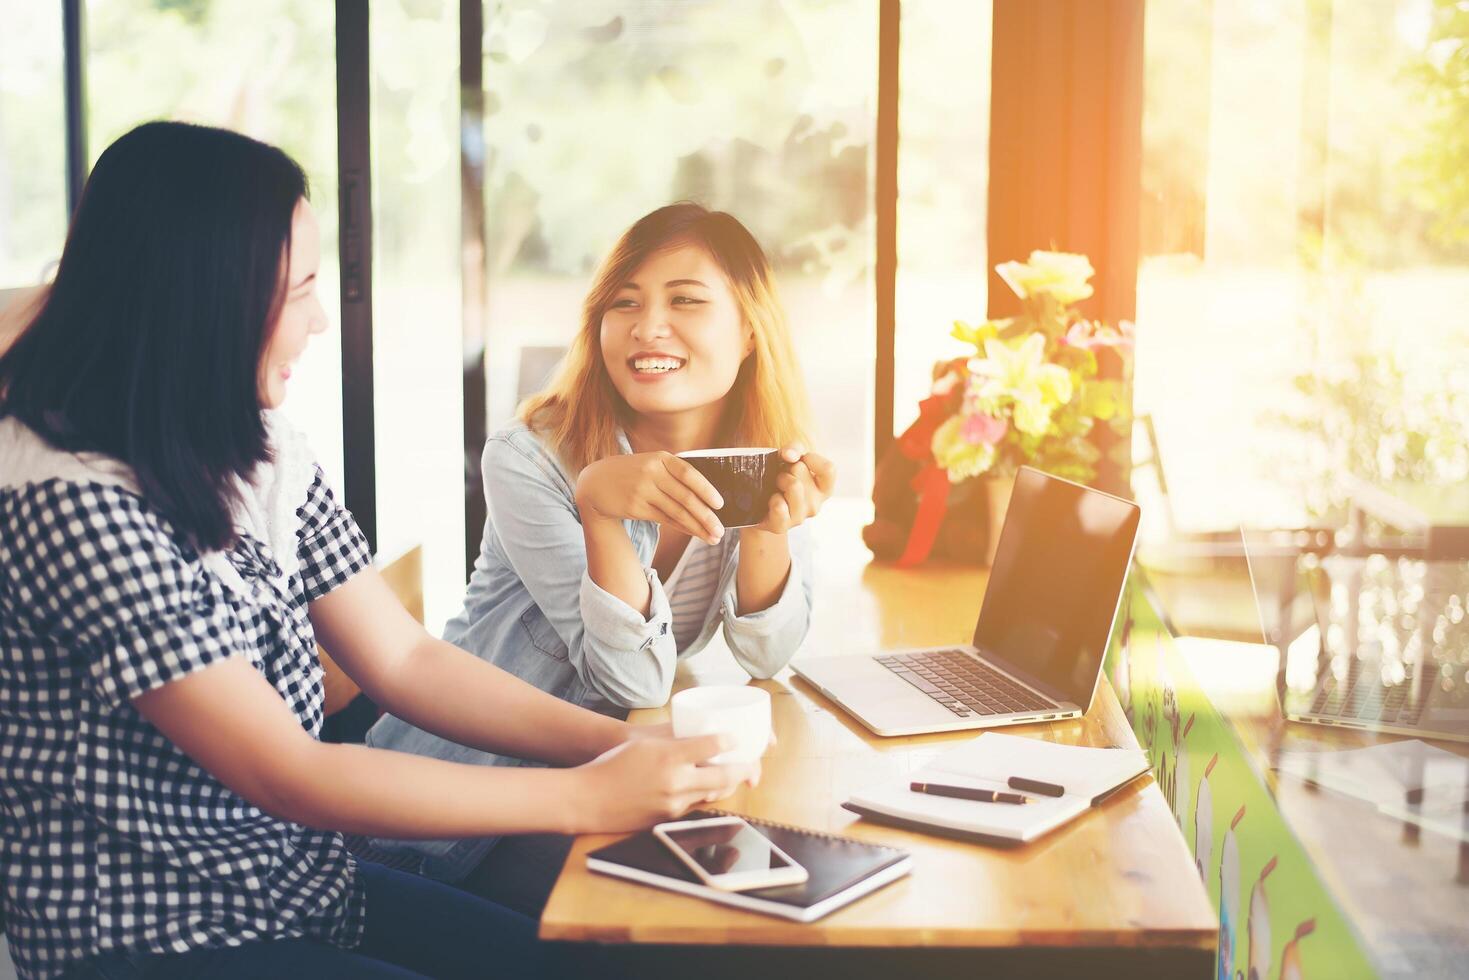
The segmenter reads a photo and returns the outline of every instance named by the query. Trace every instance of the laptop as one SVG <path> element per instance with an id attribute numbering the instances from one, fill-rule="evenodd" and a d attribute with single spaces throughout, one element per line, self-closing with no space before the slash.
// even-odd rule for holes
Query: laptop
<path id="1" fill-rule="evenodd" d="M 1018 472 L 971 644 L 966 645 L 809 659 L 793 663 L 793 670 L 878 735 L 892 736 L 995 727 L 1081 716 L 1091 705 L 1136 543 L 1140 510 L 1135 503 L 1023 466 Z"/>
<path id="2" fill-rule="evenodd" d="M 1462 652 L 1469 647 L 1469 618 L 1464 617 L 1461 596 L 1469 593 L 1469 570 L 1463 563 L 1377 560 L 1369 557 L 1329 556 L 1324 559 L 1302 559 L 1293 570 L 1296 594 L 1310 596 L 1306 629 L 1289 628 L 1280 685 L 1282 711 L 1288 721 L 1469 742 L 1469 661 Z M 1262 590 L 1258 557 L 1246 540 L 1257 591 Z"/>

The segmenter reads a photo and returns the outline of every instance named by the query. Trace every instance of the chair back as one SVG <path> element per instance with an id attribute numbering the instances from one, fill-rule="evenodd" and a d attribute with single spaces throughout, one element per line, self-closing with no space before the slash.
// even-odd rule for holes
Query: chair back
<path id="1" fill-rule="evenodd" d="M 525 346 L 520 349 L 516 394 L 516 404 L 518 405 L 531 395 L 541 391 L 549 381 L 569 348 L 562 346 Z"/>
<path id="2" fill-rule="evenodd" d="M 29 323 L 43 294 L 44 287 L 36 286 L 10 289 L 0 289 L 0 354 L 4 353 Z"/>

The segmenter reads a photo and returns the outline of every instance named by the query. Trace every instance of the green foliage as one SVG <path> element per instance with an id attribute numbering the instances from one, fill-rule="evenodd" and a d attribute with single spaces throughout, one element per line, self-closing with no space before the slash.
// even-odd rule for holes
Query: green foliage
<path id="1" fill-rule="evenodd" d="M 154 5 L 159 11 L 176 13 L 185 20 L 194 24 L 199 24 L 204 22 L 208 14 L 209 6 L 209 0 L 154 0 Z"/>
<path id="2" fill-rule="evenodd" d="M 1415 200 L 1435 215 L 1429 232 L 1434 239 L 1447 244 L 1469 243 L 1469 6 L 1455 0 L 1434 0 L 1432 25 L 1422 60 L 1409 71 L 1430 114 L 1419 149 L 1408 160 Z"/>
<path id="3" fill-rule="evenodd" d="M 1376 331 L 1361 270 L 1339 269 L 1332 273 L 1318 272 L 1307 280 L 1309 290 L 1325 297 L 1315 325 L 1316 353 L 1292 380 L 1291 398 L 1263 416 L 1266 423 L 1294 436 L 1292 448 L 1274 463 L 1283 481 L 1294 485 L 1308 512 L 1317 518 L 1341 514 L 1348 503 L 1344 477 L 1351 476 L 1376 484 L 1407 483 L 1430 487 L 1460 484 L 1469 479 L 1469 363 L 1446 346 L 1430 357 L 1402 342 L 1399 331 Z"/>
<path id="4" fill-rule="evenodd" d="M 584 275 L 594 266 L 617 230 L 653 208 L 684 197 L 717 207 L 739 204 L 739 216 L 761 242 L 770 243 L 777 270 L 860 277 L 869 263 L 869 154 L 872 132 L 867 51 L 875 58 L 874 21 L 854 14 L 854 4 L 811 0 L 751 0 L 678 4 L 625 4 L 609 0 L 508 0 L 486 8 L 484 74 L 487 100 L 485 178 L 491 277 L 513 270 L 520 274 Z"/>
<path id="5" fill-rule="evenodd" d="M 1469 429 L 1469 394 L 1447 379 L 1421 388 L 1392 351 L 1359 351 L 1345 355 L 1323 371 L 1299 374 L 1294 383 L 1300 401 L 1293 409 L 1273 414 L 1274 422 L 1303 436 L 1303 448 L 1291 466 L 1312 515 L 1340 514 L 1348 502 L 1342 479 L 1349 474 L 1377 483 L 1405 482 L 1426 486 L 1454 485 L 1469 476 L 1469 454 L 1464 435 Z"/>
<path id="6" fill-rule="evenodd" d="M 1220 0 L 1159 0 L 1147 4 L 1140 242 L 1142 256 L 1193 254 L 1203 261 L 1207 236 L 1211 262 L 1229 250 L 1259 258 L 1268 245 L 1271 226 L 1279 222 L 1276 234 L 1325 234 L 1332 251 L 1383 269 L 1463 261 L 1469 241 L 1469 11 L 1460 0 L 1294 0 L 1288 3 L 1225 3 Z M 1228 194 L 1237 215 L 1219 213 L 1220 200 L 1205 203 L 1212 185 Z M 1255 101 L 1273 86 L 1281 103 L 1255 108 Z M 1286 228 L 1293 217 L 1301 226 L 1298 232 Z"/>
<path id="7" fill-rule="evenodd" d="M 313 203 L 323 226 L 323 248 L 329 253 L 335 249 L 336 167 L 334 24 L 331 5 L 272 0 L 114 0 L 87 5 L 88 147 L 93 162 L 110 143 L 136 125 L 153 119 L 175 119 L 230 128 L 281 146 L 301 163 L 311 180 Z"/>
<path id="8" fill-rule="evenodd" d="M 1082 386 L 1074 401 L 1076 413 L 1084 417 L 1092 417 L 1100 421 L 1110 421 L 1117 417 L 1123 406 L 1123 390 L 1120 382 L 1106 379 L 1095 379 Z"/>

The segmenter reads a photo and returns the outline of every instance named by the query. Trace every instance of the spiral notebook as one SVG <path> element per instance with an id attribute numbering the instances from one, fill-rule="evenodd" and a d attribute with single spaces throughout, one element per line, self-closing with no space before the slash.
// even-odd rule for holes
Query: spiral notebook
<path id="1" fill-rule="evenodd" d="M 651 885 L 715 902 L 802 922 L 812 922 L 911 872 L 912 860 L 906 851 L 749 817 L 743 817 L 807 870 L 809 880 L 799 885 L 734 892 L 704 886 L 649 830 L 592 852 L 587 857 L 588 870 Z M 698 819 L 730 815 L 717 811 L 695 811 L 683 819 Z"/>

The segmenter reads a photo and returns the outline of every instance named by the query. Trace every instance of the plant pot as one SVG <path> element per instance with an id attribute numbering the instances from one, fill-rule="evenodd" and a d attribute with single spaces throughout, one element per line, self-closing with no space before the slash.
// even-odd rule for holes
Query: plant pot
<path id="1" fill-rule="evenodd" d="M 1003 525 L 1016 478 L 1013 474 L 1005 477 L 993 476 L 984 479 L 988 510 L 988 530 L 985 563 L 989 568 L 993 566 Z"/>

